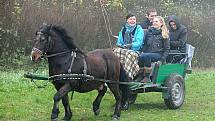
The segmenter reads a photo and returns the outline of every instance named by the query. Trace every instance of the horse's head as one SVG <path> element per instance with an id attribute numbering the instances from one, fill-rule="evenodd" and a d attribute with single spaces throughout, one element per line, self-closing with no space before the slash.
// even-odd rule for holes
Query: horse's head
<path id="1" fill-rule="evenodd" d="M 36 62 L 40 60 L 42 56 L 43 55 L 47 52 L 50 46 L 51 42 L 51 37 L 50 37 L 52 25 L 43 24 L 36 33 L 36 40 L 31 53 L 31 60 Z"/>
<path id="2" fill-rule="evenodd" d="M 83 54 L 83 52 L 74 44 L 73 39 L 73 38 L 69 36 L 67 32 L 63 27 L 55 25 L 51 25 L 43 24 L 40 28 L 36 33 L 36 41 L 33 47 L 31 54 L 31 60 L 36 62 L 41 59 L 42 56 L 49 57 L 51 57 L 59 55 L 62 53 L 74 51 L 77 51 Z"/>

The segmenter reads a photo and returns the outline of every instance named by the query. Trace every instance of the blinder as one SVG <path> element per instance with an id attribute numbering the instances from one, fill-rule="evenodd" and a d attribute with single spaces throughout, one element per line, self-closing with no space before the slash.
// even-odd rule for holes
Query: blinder
<path id="1" fill-rule="evenodd" d="M 40 42 L 45 42 L 45 46 L 44 51 L 41 51 L 41 50 L 37 48 L 33 48 L 32 51 L 34 51 L 39 52 L 42 56 L 46 55 L 46 54 L 51 46 L 50 47 L 51 43 L 51 39 L 50 32 L 51 28 L 48 33 L 48 31 L 44 31 L 43 29 L 41 30 L 36 32 L 36 35 L 37 39 L 36 40 Z"/>

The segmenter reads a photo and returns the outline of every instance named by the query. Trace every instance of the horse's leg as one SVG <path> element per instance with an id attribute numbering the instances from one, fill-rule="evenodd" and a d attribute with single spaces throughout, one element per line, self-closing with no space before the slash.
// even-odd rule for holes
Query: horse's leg
<path id="1" fill-rule="evenodd" d="M 52 111 L 52 115 L 54 111 L 55 116 L 54 114 L 53 117 L 51 114 L 51 120 L 54 121 L 56 120 L 57 121 L 58 114 L 60 113 L 59 109 L 58 104 L 56 104 L 54 103 Z M 55 87 L 58 93 L 59 90 L 62 86 L 60 84 L 56 83 L 55 82 L 54 80 L 53 84 Z M 55 108 L 54 109 L 54 107 L 55 107 Z"/>
<path id="2" fill-rule="evenodd" d="M 67 93 L 64 97 L 63 95 L 62 102 L 62 103 L 64 107 L 65 111 L 65 115 L 63 119 L 63 120 L 68 121 L 70 120 L 72 116 L 72 112 L 70 108 L 68 95 Z"/>
<path id="3" fill-rule="evenodd" d="M 129 87 L 126 85 L 120 85 L 121 97 L 122 95 L 121 102 L 121 110 L 128 110 L 129 106 L 129 102 L 128 99 L 130 98 L 128 98 L 130 94 Z"/>
<path id="4" fill-rule="evenodd" d="M 121 95 L 120 91 L 119 86 L 118 84 L 108 84 L 108 88 L 109 87 L 111 91 L 114 95 L 116 102 L 115 109 L 114 113 L 112 117 L 113 119 L 117 119 L 117 121 L 120 117 L 121 111 Z"/>
<path id="5" fill-rule="evenodd" d="M 66 83 L 65 85 L 61 87 L 55 95 L 53 99 L 54 101 L 54 103 L 51 116 L 51 120 L 53 121 L 57 120 L 59 112 L 59 108 L 58 104 L 59 106 L 59 101 L 69 92 L 71 88 L 69 84 L 70 83 Z"/>
<path id="6" fill-rule="evenodd" d="M 128 99 L 129 99 L 130 90 L 128 86 L 129 85 L 119 85 L 121 92 L 122 96 L 121 109 L 123 110 L 127 110 L 129 107 L 129 103 Z M 120 66 L 120 77 L 119 78 L 120 82 L 128 82 L 128 75 L 127 75 L 125 70 L 124 69 L 123 65 L 121 63 Z"/>
<path id="7" fill-rule="evenodd" d="M 98 94 L 96 98 L 93 103 L 93 110 L 95 115 L 99 115 L 100 111 L 100 105 L 101 101 L 107 90 L 107 87 L 105 85 L 101 85 L 98 90 Z"/>

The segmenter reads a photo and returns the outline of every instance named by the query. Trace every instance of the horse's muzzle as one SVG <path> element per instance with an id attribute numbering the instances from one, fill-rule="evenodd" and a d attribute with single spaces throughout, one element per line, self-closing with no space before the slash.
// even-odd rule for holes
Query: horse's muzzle
<path id="1" fill-rule="evenodd" d="M 31 60 L 35 62 L 37 62 L 41 59 L 42 55 L 42 51 L 38 50 L 40 49 L 34 48 L 33 47 L 31 54 Z"/>

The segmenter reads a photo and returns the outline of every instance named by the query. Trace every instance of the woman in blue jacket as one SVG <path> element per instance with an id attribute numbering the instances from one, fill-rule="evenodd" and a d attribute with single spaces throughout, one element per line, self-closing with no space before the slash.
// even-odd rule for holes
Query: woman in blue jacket
<path id="1" fill-rule="evenodd" d="M 144 32 L 141 26 L 136 24 L 136 19 L 135 15 L 131 14 L 128 14 L 126 17 L 126 22 L 119 33 L 116 45 L 119 47 L 114 49 L 114 53 L 121 59 L 121 61 L 124 65 L 124 67 L 127 73 L 130 78 L 130 80 L 133 80 L 134 76 L 136 76 L 137 72 L 139 71 L 138 60 L 139 53 L 142 47 L 143 43 Z"/>

